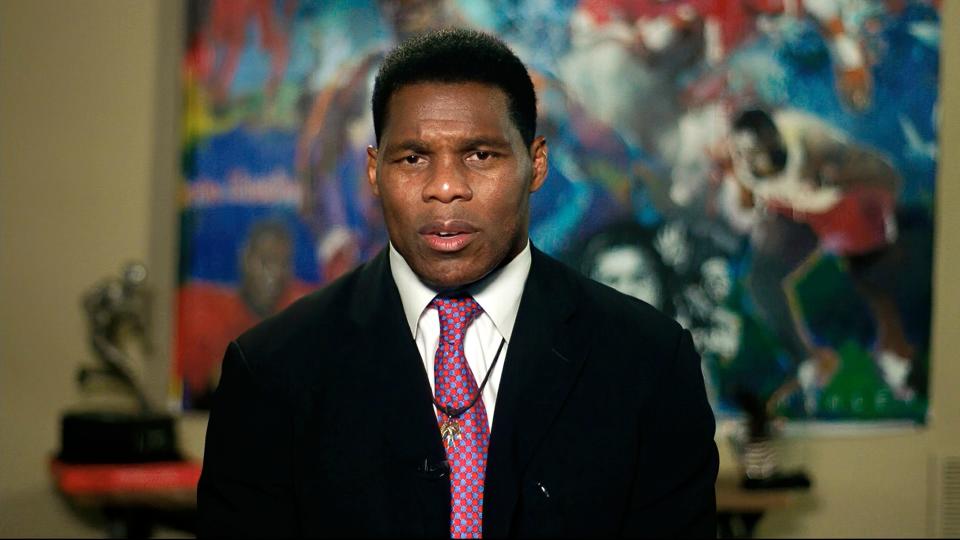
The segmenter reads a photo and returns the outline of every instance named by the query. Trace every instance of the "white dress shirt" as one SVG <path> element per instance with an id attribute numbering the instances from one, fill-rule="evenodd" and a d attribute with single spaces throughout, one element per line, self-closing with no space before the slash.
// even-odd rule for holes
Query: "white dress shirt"
<path id="1" fill-rule="evenodd" d="M 506 343 L 483 391 L 482 397 L 491 429 L 500 380 L 526 279 L 529 273 L 532 259 L 529 240 L 523 251 L 507 264 L 467 289 L 483 310 L 468 328 L 464 337 L 465 356 L 479 387 L 488 371 L 503 339 Z M 437 310 L 429 305 L 438 292 L 423 283 L 391 244 L 389 248 L 389 257 L 392 275 L 398 288 L 407 322 L 424 364 L 431 388 L 434 389 L 434 364 L 440 337 L 439 316 Z"/>

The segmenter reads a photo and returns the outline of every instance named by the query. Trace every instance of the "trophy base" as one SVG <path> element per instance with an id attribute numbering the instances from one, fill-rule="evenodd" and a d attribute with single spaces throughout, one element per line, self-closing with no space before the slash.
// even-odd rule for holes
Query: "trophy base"
<path id="1" fill-rule="evenodd" d="M 753 490 L 772 490 L 781 489 L 785 490 L 794 489 L 807 489 L 811 487 L 811 480 L 804 471 L 797 471 L 790 473 L 777 473 L 765 478 L 754 478 L 744 477 L 741 483 L 742 489 Z"/>
<path id="2" fill-rule="evenodd" d="M 58 458 L 61 462 L 94 464 L 111 463 L 139 463 L 169 461 L 176 461 L 182 458 L 178 450 L 174 418 L 170 415 L 151 413 L 128 413 L 97 411 L 65 413 L 61 419 L 61 448 Z"/>

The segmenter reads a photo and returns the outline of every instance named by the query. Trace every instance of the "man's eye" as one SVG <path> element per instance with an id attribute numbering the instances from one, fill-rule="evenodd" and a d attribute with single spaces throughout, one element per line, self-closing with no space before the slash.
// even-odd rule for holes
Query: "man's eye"
<path id="1" fill-rule="evenodd" d="M 403 158 L 403 161 L 407 163 L 412 165 L 420 163 L 422 161 L 422 157 L 418 155 L 410 155 Z"/>
<path id="2" fill-rule="evenodd" d="M 476 151 L 469 155 L 467 159 L 477 161 L 484 161 L 492 157 L 493 157 L 493 153 L 488 151 Z"/>

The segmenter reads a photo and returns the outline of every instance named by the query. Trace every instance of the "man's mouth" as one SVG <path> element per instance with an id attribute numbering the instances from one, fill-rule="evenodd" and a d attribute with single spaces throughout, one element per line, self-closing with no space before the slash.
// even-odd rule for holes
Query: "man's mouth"
<path id="1" fill-rule="evenodd" d="M 451 253 L 459 251 L 466 247 L 475 237 L 477 230 L 471 223 L 461 220 L 449 220 L 432 222 L 420 228 L 418 232 L 424 240 L 429 248 L 435 251 L 443 253 Z"/>

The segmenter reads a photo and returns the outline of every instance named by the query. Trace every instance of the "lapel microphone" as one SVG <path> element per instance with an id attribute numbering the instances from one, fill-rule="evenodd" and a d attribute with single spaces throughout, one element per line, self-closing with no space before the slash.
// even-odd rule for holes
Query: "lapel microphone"
<path id="1" fill-rule="evenodd" d="M 450 468 L 449 461 L 445 460 L 431 463 L 429 458 L 424 458 L 423 462 L 417 466 L 417 471 L 422 477 L 433 480 L 437 480 L 442 479 L 449 475 Z"/>

